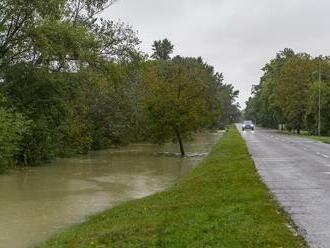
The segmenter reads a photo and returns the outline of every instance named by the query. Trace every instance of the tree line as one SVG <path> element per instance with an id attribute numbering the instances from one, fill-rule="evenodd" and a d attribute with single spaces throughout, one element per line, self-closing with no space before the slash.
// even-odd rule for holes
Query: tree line
<path id="1" fill-rule="evenodd" d="M 245 112 L 245 117 L 251 119 L 260 124 L 266 127 L 276 128 L 280 125 L 291 131 L 296 130 L 299 134 L 302 129 L 306 130 L 311 134 L 316 134 L 320 131 L 321 135 L 330 135 L 330 58 L 326 56 L 313 57 L 306 53 L 296 53 L 291 49 L 285 49 L 277 54 L 276 57 L 266 64 L 263 69 L 263 75 L 260 80 L 260 84 L 253 86 L 252 92 L 253 96 L 248 99 Z"/>
<path id="2" fill-rule="evenodd" d="M 222 126 L 239 116 L 238 105 L 234 102 L 238 95 L 231 84 L 224 84 L 223 74 L 218 73 L 201 58 L 192 58 L 177 56 L 170 58 L 175 47 L 167 39 L 155 41 L 153 45 L 153 53 L 151 57 L 139 50 L 140 40 L 130 26 L 123 23 L 98 18 L 99 14 L 114 2 L 107 0 L 36 0 L 32 1 L 14 0 L 1 0 L 0 6 L 0 170 L 4 170 L 14 165 L 33 165 L 58 156 L 66 156 L 138 141 L 161 143 L 172 140 L 178 142 L 182 156 L 184 152 L 183 140 L 190 137 L 192 133 L 204 128 L 212 128 Z"/>

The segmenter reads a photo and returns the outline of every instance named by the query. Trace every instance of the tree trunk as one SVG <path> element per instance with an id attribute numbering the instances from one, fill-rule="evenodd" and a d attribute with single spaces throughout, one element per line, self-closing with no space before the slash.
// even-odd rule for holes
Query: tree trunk
<path id="1" fill-rule="evenodd" d="M 296 125 L 297 134 L 301 134 L 300 133 L 301 128 L 299 124 Z"/>
<path id="2" fill-rule="evenodd" d="M 176 128 L 175 127 L 175 132 L 177 137 L 178 143 L 179 141 L 181 155 L 182 157 L 185 156 L 185 153 L 183 144 L 181 136 L 179 130 Z"/>

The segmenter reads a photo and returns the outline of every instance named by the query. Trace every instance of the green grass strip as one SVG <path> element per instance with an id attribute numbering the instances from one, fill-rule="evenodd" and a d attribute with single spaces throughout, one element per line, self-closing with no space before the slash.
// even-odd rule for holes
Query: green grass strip
<path id="1" fill-rule="evenodd" d="M 316 136 L 312 136 L 312 139 L 320 141 L 324 143 L 330 144 L 330 137 L 328 136 L 320 136 L 322 137 Z"/>
<path id="2" fill-rule="evenodd" d="M 257 248 L 262 247 L 305 247 L 305 243 L 302 237 L 294 235 L 288 227 L 288 218 L 278 206 L 256 172 L 254 164 L 250 158 L 245 144 L 235 127 L 230 127 L 228 131 L 214 147 L 207 158 L 188 176 L 182 179 L 175 185 L 166 191 L 138 200 L 131 201 L 91 217 L 84 223 L 75 226 L 45 243 L 42 247 L 99 247 L 190 247 L 226 247 L 230 248 L 249 247 Z"/>
<path id="3" fill-rule="evenodd" d="M 291 135 L 295 136 L 300 137 L 311 139 L 318 141 L 320 141 L 327 144 L 330 144 L 330 136 L 323 136 L 311 135 L 306 131 L 302 130 L 300 134 L 295 133 L 284 130 L 285 131 L 276 130 L 279 132 L 277 133 Z"/>
<path id="4" fill-rule="evenodd" d="M 316 136 L 304 135 L 304 137 L 313 139 L 314 140 L 320 141 L 324 143 L 330 144 L 330 137 L 328 136 Z"/>

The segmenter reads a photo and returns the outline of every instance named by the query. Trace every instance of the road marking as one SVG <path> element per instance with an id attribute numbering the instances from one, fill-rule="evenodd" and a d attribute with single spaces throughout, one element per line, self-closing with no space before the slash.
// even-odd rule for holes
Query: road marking
<path id="1" fill-rule="evenodd" d="M 298 160 L 302 158 L 300 157 L 254 157 L 253 155 L 253 159 L 258 160 L 256 161 L 267 162 L 293 162 Z"/>
<path id="2" fill-rule="evenodd" d="M 325 154 L 318 152 L 316 154 L 325 158 L 329 158 L 329 156 Z"/>

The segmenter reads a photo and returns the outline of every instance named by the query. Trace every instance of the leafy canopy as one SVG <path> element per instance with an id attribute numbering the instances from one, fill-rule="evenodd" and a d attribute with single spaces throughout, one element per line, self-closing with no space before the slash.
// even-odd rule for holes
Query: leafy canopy
<path id="1" fill-rule="evenodd" d="M 172 57 L 169 56 L 173 53 L 174 47 L 174 45 L 167 39 L 162 40 L 154 41 L 154 42 L 152 46 L 153 53 L 151 57 L 157 60 L 168 60 Z"/>

